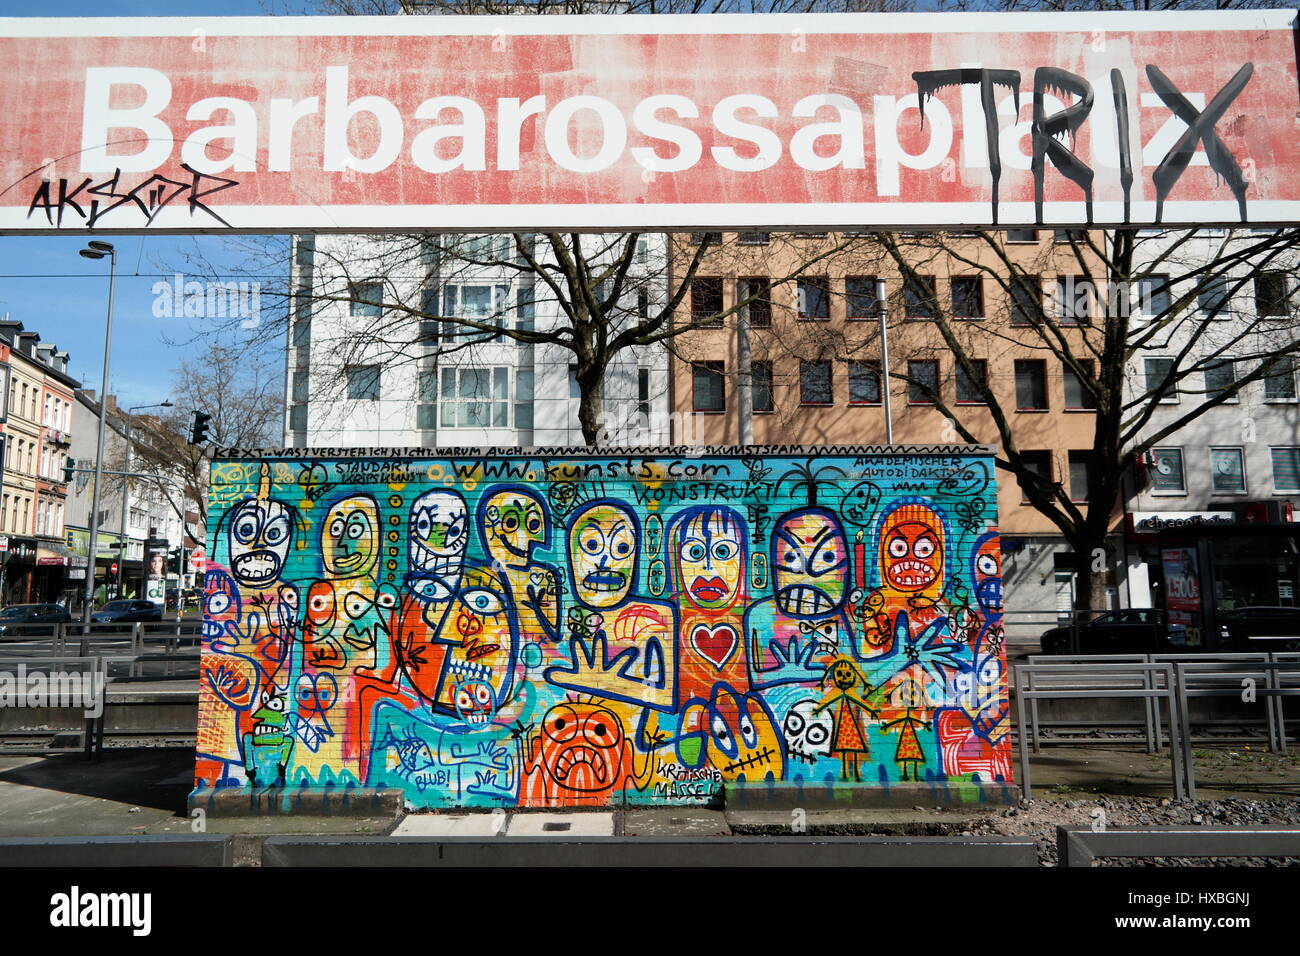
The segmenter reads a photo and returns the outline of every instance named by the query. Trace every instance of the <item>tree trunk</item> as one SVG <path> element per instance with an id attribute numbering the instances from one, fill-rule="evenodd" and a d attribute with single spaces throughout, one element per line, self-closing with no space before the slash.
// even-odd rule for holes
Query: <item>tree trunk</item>
<path id="1" fill-rule="evenodd" d="M 598 447 L 604 438 L 603 403 L 603 369 L 594 368 L 584 369 L 580 367 L 574 375 L 580 391 L 579 419 L 585 444 L 589 447 Z"/>

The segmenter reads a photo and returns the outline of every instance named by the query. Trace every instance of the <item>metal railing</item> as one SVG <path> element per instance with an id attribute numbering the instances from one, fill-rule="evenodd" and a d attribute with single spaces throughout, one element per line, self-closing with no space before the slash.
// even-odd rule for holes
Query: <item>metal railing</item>
<path id="1" fill-rule="evenodd" d="M 1183 799 L 1185 777 L 1181 744 L 1180 710 L 1177 700 L 1173 665 L 1168 663 L 1132 662 L 1104 662 L 1064 664 L 1022 664 L 1014 668 L 1015 677 L 1017 729 L 1021 762 L 1021 787 L 1026 798 L 1032 796 L 1032 784 L 1027 711 L 1037 699 L 1139 699 L 1154 708 L 1164 700 L 1169 716 L 1172 782 L 1176 799 Z"/>

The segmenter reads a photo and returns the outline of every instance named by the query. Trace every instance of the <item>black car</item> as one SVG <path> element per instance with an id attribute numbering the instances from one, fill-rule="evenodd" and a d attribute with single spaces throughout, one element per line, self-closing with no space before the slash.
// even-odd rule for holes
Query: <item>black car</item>
<path id="1" fill-rule="evenodd" d="M 54 634 L 56 624 L 70 623 L 72 619 L 68 609 L 56 604 L 25 604 L 11 606 L 0 609 L 0 636 L 7 637 L 46 636 Z"/>
<path id="2" fill-rule="evenodd" d="M 108 603 L 92 614 L 92 623 L 119 623 L 160 622 L 162 618 L 162 607 L 147 600 L 116 600 Z"/>
<path id="3" fill-rule="evenodd" d="M 1179 630 L 1171 635 L 1162 610 L 1137 608 L 1110 611 L 1078 626 L 1078 647 L 1071 650 L 1071 628 L 1067 625 L 1050 629 L 1041 634 L 1040 643 L 1044 654 L 1132 654 L 1163 653 L 1184 649 Z"/>
<path id="4" fill-rule="evenodd" d="M 1300 608 L 1283 606 L 1249 606 L 1218 611 L 1217 618 L 1222 643 L 1229 645 L 1231 650 L 1240 652 L 1253 651 L 1300 651 Z"/>

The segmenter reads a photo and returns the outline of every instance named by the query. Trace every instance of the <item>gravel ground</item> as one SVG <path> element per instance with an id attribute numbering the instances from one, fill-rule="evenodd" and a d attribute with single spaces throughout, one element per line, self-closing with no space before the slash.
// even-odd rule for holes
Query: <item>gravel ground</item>
<path id="1" fill-rule="evenodd" d="M 991 835 L 1030 836 L 1036 840 L 1040 865 L 1051 866 L 1057 863 L 1056 829 L 1058 825 L 1091 827 L 1098 819 L 1108 826 L 1247 826 L 1263 824 L 1288 824 L 1300 826 L 1300 799 L 1258 800 L 1234 799 L 1182 802 L 1154 798 L 1102 796 L 1096 798 L 1063 800 L 1022 800 L 1018 806 L 999 810 L 992 808 L 987 816 L 972 818 L 965 813 L 958 819 L 941 809 L 914 808 L 932 823 L 874 828 L 867 824 L 808 827 L 811 835 L 854 835 L 906 833 L 912 835 Z M 1300 858 L 1185 858 L 1115 859 L 1098 861 L 1101 866 L 1277 866 L 1300 865 Z M 788 832 L 788 827 L 734 827 L 737 836 Z"/>

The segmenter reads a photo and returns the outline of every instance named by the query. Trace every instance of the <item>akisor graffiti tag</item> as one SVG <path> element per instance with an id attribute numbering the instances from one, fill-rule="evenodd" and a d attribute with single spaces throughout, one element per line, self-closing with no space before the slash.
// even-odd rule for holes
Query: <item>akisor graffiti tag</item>
<path id="1" fill-rule="evenodd" d="M 882 786 L 906 781 L 948 787 L 997 785 L 1011 780 L 995 484 L 988 450 L 969 445 L 916 449 L 768 449 L 759 455 L 715 448 L 687 461 L 674 448 L 606 454 L 559 449 L 421 458 L 378 448 L 370 458 L 225 454 L 213 462 L 196 787 L 237 787 L 399 787 L 411 805 L 565 806 L 706 801 L 725 785 Z M 648 494 L 672 486 L 681 494 Z"/>

